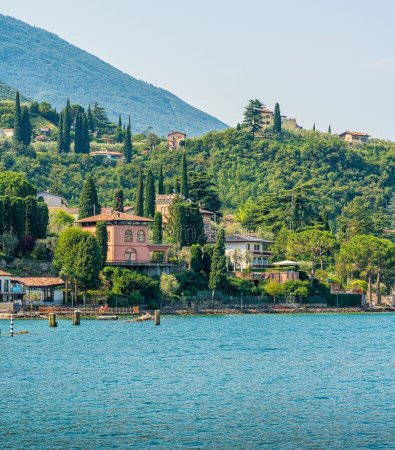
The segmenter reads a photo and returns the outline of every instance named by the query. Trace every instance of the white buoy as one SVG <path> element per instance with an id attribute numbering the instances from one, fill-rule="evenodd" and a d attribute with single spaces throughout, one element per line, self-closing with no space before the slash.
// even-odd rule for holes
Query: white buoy
<path id="1" fill-rule="evenodd" d="M 13 315 L 11 315 L 10 320 L 10 334 L 12 338 L 14 334 L 13 329 Z"/>

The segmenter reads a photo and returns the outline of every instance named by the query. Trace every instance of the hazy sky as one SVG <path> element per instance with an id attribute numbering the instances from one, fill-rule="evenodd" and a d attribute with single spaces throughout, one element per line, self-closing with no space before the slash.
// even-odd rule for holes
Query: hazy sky
<path id="1" fill-rule="evenodd" d="M 318 129 L 326 131 L 330 123 L 334 132 L 341 132 L 347 129 L 365 131 L 375 136 L 395 140 L 394 88 L 395 76 L 395 0 L 269 0 L 110 0 L 0 0 L 0 12 L 53 32 L 75 45 L 101 58 L 127 73 L 171 91 L 186 101 L 232 125 L 242 120 L 242 111 L 249 98 L 259 98 L 270 107 L 279 101 L 282 113 L 296 118 L 303 127 L 311 128 L 314 122 Z"/>

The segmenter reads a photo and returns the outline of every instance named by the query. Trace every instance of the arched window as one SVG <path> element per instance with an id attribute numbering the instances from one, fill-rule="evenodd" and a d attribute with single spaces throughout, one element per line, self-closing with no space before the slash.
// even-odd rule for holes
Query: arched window
<path id="1" fill-rule="evenodd" d="M 128 229 L 124 231 L 124 242 L 132 242 L 132 230 Z"/>
<path id="2" fill-rule="evenodd" d="M 143 230 L 139 230 L 137 234 L 137 241 L 140 242 L 145 242 L 145 232 Z"/>
<path id="3" fill-rule="evenodd" d="M 132 262 L 132 261 L 136 261 L 136 251 L 134 249 L 130 248 L 125 251 L 125 261 Z"/>

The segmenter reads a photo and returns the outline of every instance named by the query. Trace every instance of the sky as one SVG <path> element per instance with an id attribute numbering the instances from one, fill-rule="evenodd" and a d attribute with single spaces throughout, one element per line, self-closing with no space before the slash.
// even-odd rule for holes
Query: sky
<path id="1" fill-rule="evenodd" d="M 395 0 L 284 0 L 280 1 L 254 0 L 110 0 L 0 0 L 0 13 L 13 16 L 30 24 L 48 30 L 133 76 L 168 90 L 194 106 L 215 116 L 232 126 L 242 121 L 243 110 L 249 99 L 258 98 L 271 109 L 279 101 L 282 114 L 295 117 L 301 126 L 311 129 L 314 122 L 318 130 L 327 131 L 330 123 L 333 132 L 342 132 L 347 129 L 367 132 L 375 137 L 395 140 L 395 28 L 392 21 L 395 16 Z"/>

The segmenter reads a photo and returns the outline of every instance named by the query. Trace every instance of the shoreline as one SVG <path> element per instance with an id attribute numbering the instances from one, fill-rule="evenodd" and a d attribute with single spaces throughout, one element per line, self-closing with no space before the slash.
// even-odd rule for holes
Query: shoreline
<path id="1" fill-rule="evenodd" d="M 282 314 L 352 314 L 375 313 L 395 313 L 395 307 L 367 308 L 357 307 L 331 308 L 325 307 L 319 308 L 299 307 L 301 308 L 277 306 L 279 307 L 254 308 L 234 309 L 196 309 L 192 310 L 186 309 L 170 309 L 164 308 L 161 312 L 161 316 L 212 316 L 235 315 L 259 315 Z M 9 320 L 12 314 L 14 319 L 32 320 L 33 319 L 48 320 L 48 313 L 43 313 L 36 311 L 23 311 L 14 314 L 8 313 L 0 313 L 0 320 Z M 117 312 L 111 312 L 99 314 L 96 312 L 85 311 L 80 309 L 81 318 L 97 320 L 97 316 L 113 316 L 137 318 L 149 311 L 153 314 L 153 311 L 145 310 L 137 314 Z M 73 310 L 68 311 L 53 311 L 59 319 L 72 319 Z"/>

